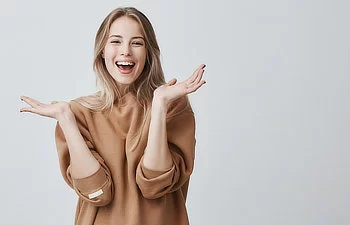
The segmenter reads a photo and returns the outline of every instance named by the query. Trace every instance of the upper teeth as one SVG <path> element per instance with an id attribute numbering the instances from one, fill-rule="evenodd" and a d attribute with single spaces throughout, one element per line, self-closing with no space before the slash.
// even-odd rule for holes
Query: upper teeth
<path id="1" fill-rule="evenodd" d="M 117 65 L 134 65 L 134 63 L 132 62 L 117 62 Z"/>

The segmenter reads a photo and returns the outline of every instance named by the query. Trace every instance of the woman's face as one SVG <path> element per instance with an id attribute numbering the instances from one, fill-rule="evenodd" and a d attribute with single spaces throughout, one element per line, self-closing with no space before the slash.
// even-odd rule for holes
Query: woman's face
<path id="1" fill-rule="evenodd" d="M 128 17 L 124 16 L 117 19 L 111 24 L 109 36 L 103 52 L 103 56 L 107 70 L 117 83 L 118 87 L 122 92 L 126 87 L 134 82 L 142 73 L 146 59 L 146 49 L 144 36 L 140 24 L 136 21 Z"/>

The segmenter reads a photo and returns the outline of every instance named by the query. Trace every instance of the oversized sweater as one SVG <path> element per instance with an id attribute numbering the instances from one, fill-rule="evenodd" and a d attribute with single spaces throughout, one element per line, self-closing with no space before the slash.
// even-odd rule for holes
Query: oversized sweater
<path id="1" fill-rule="evenodd" d="M 143 111 L 133 94 L 129 93 L 122 97 L 119 103 L 114 105 L 112 112 L 92 112 L 74 100 L 69 103 L 76 118 L 78 127 L 88 147 L 101 166 L 97 172 L 88 177 L 80 179 L 74 179 L 70 172 L 70 156 L 64 135 L 58 123 L 56 124 L 55 137 L 61 172 L 68 185 L 74 189 L 78 196 L 75 220 L 75 225 L 189 225 L 188 217 L 185 204 L 188 190 L 189 179 L 194 167 L 195 147 L 195 122 L 193 113 L 186 98 L 179 99 L 169 108 L 166 121 L 168 144 L 173 161 L 173 166 L 165 171 L 155 171 L 143 166 L 144 151 L 146 147 L 151 116 Z"/>

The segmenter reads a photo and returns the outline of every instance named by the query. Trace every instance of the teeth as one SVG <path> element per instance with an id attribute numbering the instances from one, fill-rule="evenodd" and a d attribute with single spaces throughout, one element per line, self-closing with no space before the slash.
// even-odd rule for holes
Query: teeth
<path id="1" fill-rule="evenodd" d="M 127 66 L 131 66 L 135 64 L 132 62 L 121 62 L 123 61 L 115 63 L 118 65 Z"/>

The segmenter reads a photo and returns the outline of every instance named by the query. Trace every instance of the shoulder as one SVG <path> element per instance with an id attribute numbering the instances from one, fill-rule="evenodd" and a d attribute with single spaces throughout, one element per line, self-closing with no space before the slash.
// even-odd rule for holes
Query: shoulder
<path id="1" fill-rule="evenodd" d="M 76 117 L 86 117 L 92 113 L 93 111 L 87 107 L 93 101 L 94 101 L 98 100 L 99 94 L 99 92 L 96 93 L 90 95 L 84 96 L 83 96 L 70 100 L 70 102 L 69 103 L 72 111 Z"/>
<path id="2" fill-rule="evenodd" d="M 184 113 L 188 113 L 193 114 L 193 112 L 191 106 L 191 105 L 187 96 L 185 96 L 176 100 L 170 105 L 168 109 L 167 118 L 171 118 Z"/>

